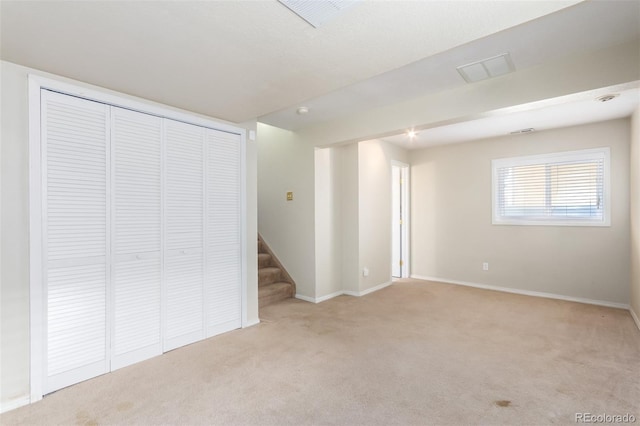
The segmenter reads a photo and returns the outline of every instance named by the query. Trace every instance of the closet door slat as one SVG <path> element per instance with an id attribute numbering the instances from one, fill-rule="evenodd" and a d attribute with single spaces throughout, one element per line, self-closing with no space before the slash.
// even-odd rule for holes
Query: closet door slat
<path id="1" fill-rule="evenodd" d="M 208 129 L 207 133 L 206 154 L 206 170 L 207 174 L 206 191 L 207 230 L 206 237 L 207 264 L 205 286 L 206 335 L 211 336 L 241 327 L 241 237 L 240 233 L 241 205 L 241 139 L 239 135 Z"/>
<path id="2" fill-rule="evenodd" d="M 111 370 L 117 369 L 162 353 L 161 330 L 161 195 L 161 165 L 162 119 L 157 117 L 112 106 L 111 117 L 112 180 L 113 184 L 112 198 L 113 248 L 113 336 Z"/>
<path id="3" fill-rule="evenodd" d="M 166 311 L 164 349 L 165 351 L 200 340 L 204 337 L 204 318 L 203 289 L 204 269 L 203 249 L 204 227 L 204 165 L 203 156 L 205 128 L 165 119 L 165 138 L 166 162 L 165 191 L 166 197 L 165 210 L 166 226 L 165 268 L 166 290 Z"/>
<path id="4" fill-rule="evenodd" d="M 50 392 L 106 372 L 109 368 L 107 348 L 107 297 L 109 274 L 107 266 L 109 245 L 108 188 L 109 182 L 108 173 L 109 109 L 105 105 L 44 90 L 42 94 L 41 120 L 43 167 L 43 209 L 44 217 L 43 236 L 44 276 L 46 284 L 46 363 L 45 392 Z"/>

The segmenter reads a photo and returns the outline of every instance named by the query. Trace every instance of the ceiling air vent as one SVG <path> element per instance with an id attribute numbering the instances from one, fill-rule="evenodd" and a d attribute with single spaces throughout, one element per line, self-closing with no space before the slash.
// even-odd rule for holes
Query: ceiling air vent
<path id="1" fill-rule="evenodd" d="M 311 25 L 316 28 L 335 17 L 347 8 L 361 1 L 362 0 L 277 0 L 282 4 L 299 16 Z"/>
<path id="2" fill-rule="evenodd" d="M 465 81 L 471 83 L 503 75 L 515 71 L 515 69 L 509 53 L 506 53 L 499 55 L 464 65 L 456 68 Z"/>

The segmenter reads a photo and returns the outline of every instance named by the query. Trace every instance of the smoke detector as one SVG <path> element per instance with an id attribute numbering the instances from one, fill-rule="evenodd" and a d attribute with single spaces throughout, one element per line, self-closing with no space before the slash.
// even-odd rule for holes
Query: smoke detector
<path id="1" fill-rule="evenodd" d="M 597 98 L 594 100 L 601 102 L 607 102 L 612 100 L 621 95 L 617 94 L 606 94 L 608 95 L 604 95 Z"/>
<path id="2" fill-rule="evenodd" d="M 298 107 L 296 111 L 298 115 L 304 115 L 308 113 L 309 112 L 309 108 L 305 106 Z"/>
<path id="3" fill-rule="evenodd" d="M 524 128 L 526 129 L 522 129 L 510 132 L 510 134 L 521 134 L 534 132 L 536 130 L 533 128 Z"/>

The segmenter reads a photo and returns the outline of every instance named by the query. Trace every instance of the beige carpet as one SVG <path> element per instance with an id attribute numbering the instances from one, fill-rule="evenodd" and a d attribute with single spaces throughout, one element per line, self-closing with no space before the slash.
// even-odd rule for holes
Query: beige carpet
<path id="1" fill-rule="evenodd" d="M 292 299 L 266 308 L 261 312 L 262 324 L 228 333 L 65 389 L 45 397 L 44 401 L 0 415 L 0 424 L 190 424 L 277 425 L 334 424 L 339 425 L 516 424 L 575 424 L 575 413 L 610 414 L 632 413 L 640 424 L 640 334 L 627 311 L 441 284 L 406 280 L 362 298 L 344 296 L 316 305 Z"/>

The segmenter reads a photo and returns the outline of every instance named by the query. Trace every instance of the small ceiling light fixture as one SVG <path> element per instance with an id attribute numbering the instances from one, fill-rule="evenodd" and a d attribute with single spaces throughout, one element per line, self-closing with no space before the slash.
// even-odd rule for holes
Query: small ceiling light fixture
<path id="1" fill-rule="evenodd" d="M 503 75 L 509 73 L 514 72 L 515 68 L 509 53 L 505 53 L 499 55 L 474 62 L 456 68 L 457 70 L 467 83 L 471 83 Z"/>
<path id="2" fill-rule="evenodd" d="M 533 128 L 524 128 L 526 129 L 522 129 L 510 132 L 510 134 L 521 134 L 534 132 L 536 130 Z"/>
<path id="3" fill-rule="evenodd" d="M 597 98 L 594 100 L 601 102 L 607 102 L 612 100 L 621 95 L 617 94 L 606 94 L 608 95 L 604 95 Z"/>
<path id="4" fill-rule="evenodd" d="M 417 136 L 417 132 L 413 130 L 409 130 L 407 133 L 407 135 L 411 140 L 415 138 Z"/>
<path id="5" fill-rule="evenodd" d="M 309 112 L 309 108 L 305 106 L 298 107 L 296 111 L 298 115 L 304 115 L 308 113 Z"/>

